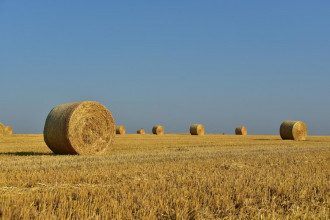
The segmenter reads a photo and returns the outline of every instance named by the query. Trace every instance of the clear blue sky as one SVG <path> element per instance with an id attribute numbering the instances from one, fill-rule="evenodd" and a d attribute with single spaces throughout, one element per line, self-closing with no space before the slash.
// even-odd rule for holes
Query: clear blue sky
<path id="1" fill-rule="evenodd" d="M 252 134 L 265 133 L 277 134 L 281 121 L 287 119 L 298 119 L 308 122 L 311 134 L 330 135 L 330 1 L 307 0 L 279 1 L 233 0 L 124 1 L 36 0 L 32 1 L 0 0 L 0 122 L 11 124 L 18 133 L 42 133 L 46 116 L 52 107 L 60 103 L 83 100 L 98 100 L 112 111 L 118 124 L 125 124 L 131 133 L 142 127 L 148 130 L 156 123 L 164 124 L 168 132 L 185 132 L 193 121 L 205 124 L 208 132 L 233 133 L 235 127 L 241 124 L 246 125 Z"/>

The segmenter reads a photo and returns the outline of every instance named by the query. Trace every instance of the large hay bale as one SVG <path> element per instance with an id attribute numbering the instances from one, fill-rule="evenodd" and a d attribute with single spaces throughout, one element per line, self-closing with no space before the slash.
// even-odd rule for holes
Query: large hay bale
<path id="1" fill-rule="evenodd" d="M 125 126 L 121 125 L 117 126 L 116 127 L 116 134 L 121 135 L 125 135 L 126 134 L 126 130 Z"/>
<path id="2" fill-rule="evenodd" d="M 200 124 L 192 124 L 190 127 L 190 134 L 193 135 L 204 135 L 205 133 L 205 129 L 204 125 Z"/>
<path id="3" fill-rule="evenodd" d="M 241 127 L 237 127 L 235 130 L 235 134 L 238 135 L 243 135 L 243 136 L 247 135 L 248 131 L 247 133 L 247 128 L 244 126 L 239 126 Z"/>
<path id="4" fill-rule="evenodd" d="M 44 130 L 44 139 L 48 147 L 56 154 L 94 154 L 103 151 L 113 143 L 115 135 L 115 124 L 111 112 L 98 102 L 89 101 L 81 102 L 62 104 L 52 109 L 46 120 Z"/>
<path id="5" fill-rule="evenodd" d="M 298 140 L 296 141 L 306 140 L 307 134 L 308 133 L 306 124 L 304 122 L 300 121 L 285 121 L 281 124 L 280 129 L 280 135 L 283 140 Z"/>
<path id="6" fill-rule="evenodd" d="M 5 127 L 1 122 L 0 124 L 0 137 L 4 136 L 5 134 Z"/>
<path id="7" fill-rule="evenodd" d="M 10 126 L 5 126 L 4 130 L 4 134 L 7 135 L 12 135 L 13 133 L 13 128 Z"/>
<path id="8" fill-rule="evenodd" d="M 165 132 L 164 127 L 160 125 L 155 125 L 152 129 L 152 133 L 156 135 L 163 135 Z"/>
<path id="9" fill-rule="evenodd" d="M 142 129 L 137 130 L 137 134 L 145 135 L 143 134 L 145 134 L 145 130 L 141 128 Z"/>

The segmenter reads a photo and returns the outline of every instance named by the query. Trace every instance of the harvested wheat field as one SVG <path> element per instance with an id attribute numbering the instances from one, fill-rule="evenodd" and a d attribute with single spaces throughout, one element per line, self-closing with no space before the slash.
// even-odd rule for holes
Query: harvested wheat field
<path id="1" fill-rule="evenodd" d="M 41 135 L 16 135 L 0 138 L 0 219 L 68 219 L 187 219 L 249 219 L 253 218 L 268 219 L 287 218 L 325 219 L 329 217 L 330 137 L 309 137 L 307 141 L 284 141 L 278 136 L 248 136 L 243 138 L 232 135 L 208 135 L 202 136 L 180 135 L 129 135 L 117 137 L 113 146 L 101 155 L 91 156 L 68 156 L 54 155 L 46 146 Z"/>

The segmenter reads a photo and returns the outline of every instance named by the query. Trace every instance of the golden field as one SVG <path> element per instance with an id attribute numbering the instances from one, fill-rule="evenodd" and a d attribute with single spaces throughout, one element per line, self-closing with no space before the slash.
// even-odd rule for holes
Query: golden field
<path id="1" fill-rule="evenodd" d="M 290 141 L 282 141 L 279 136 L 247 136 L 217 135 L 195 136 L 174 134 L 161 136 L 145 135 L 133 135 L 117 136 L 114 145 L 105 154 L 94 156 L 55 156 L 45 145 L 42 135 L 16 135 L 5 137 L 0 140 L 0 219 L 208 219 L 329 219 L 330 137 L 309 137 L 307 141 L 300 142 Z"/>

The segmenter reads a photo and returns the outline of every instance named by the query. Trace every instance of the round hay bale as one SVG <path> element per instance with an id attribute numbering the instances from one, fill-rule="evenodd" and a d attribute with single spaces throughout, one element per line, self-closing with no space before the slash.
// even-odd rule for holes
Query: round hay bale
<path id="1" fill-rule="evenodd" d="M 44 130 L 44 139 L 48 147 L 56 154 L 79 154 L 83 155 L 94 154 L 103 151 L 113 143 L 115 135 L 115 124 L 111 112 L 98 102 L 89 101 L 81 102 L 62 104 L 52 109 L 46 120 Z"/>
<path id="2" fill-rule="evenodd" d="M 116 127 L 116 134 L 121 135 L 125 135 L 126 134 L 126 130 L 125 126 L 121 125 L 117 126 Z"/>
<path id="3" fill-rule="evenodd" d="M 4 131 L 5 135 L 12 135 L 13 133 L 13 128 L 10 126 L 5 126 Z"/>
<path id="4" fill-rule="evenodd" d="M 205 129 L 204 125 L 200 124 L 192 124 L 190 127 L 190 134 L 193 135 L 204 135 L 205 133 Z"/>
<path id="5" fill-rule="evenodd" d="M 283 140 L 298 140 L 296 141 L 306 140 L 307 135 L 308 131 L 307 127 L 305 123 L 301 121 L 285 121 L 281 124 L 280 129 L 280 135 Z"/>
<path id="6" fill-rule="evenodd" d="M 247 128 L 244 126 L 239 126 L 241 127 L 237 127 L 235 130 L 235 134 L 238 135 L 243 135 L 243 136 L 247 135 L 248 131 L 247 133 Z"/>
<path id="7" fill-rule="evenodd" d="M 152 128 L 152 133 L 156 135 L 163 135 L 165 131 L 164 132 L 164 127 L 160 125 L 157 125 Z"/>
<path id="8" fill-rule="evenodd" d="M 0 124 L 0 137 L 4 136 L 5 134 L 5 127 L 1 122 Z"/>
<path id="9" fill-rule="evenodd" d="M 145 134 L 145 130 L 141 128 L 142 129 L 137 130 L 137 134 L 145 135 L 143 134 Z"/>

